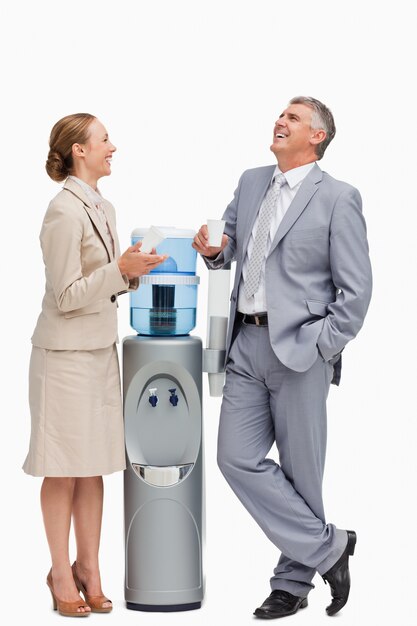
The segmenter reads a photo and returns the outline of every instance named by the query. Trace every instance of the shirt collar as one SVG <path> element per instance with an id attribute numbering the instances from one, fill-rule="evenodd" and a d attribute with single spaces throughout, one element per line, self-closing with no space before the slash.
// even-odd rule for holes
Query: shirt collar
<path id="1" fill-rule="evenodd" d="M 287 171 L 284 175 L 286 180 L 289 187 L 292 188 L 301 183 L 304 178 L 305 178 L 315 165 L 315 162 L 300 166 Z M 272 176 L 272 180 L 278 174 L 283 174 L 277 165 Z"/>
<path id="2" fill-rule="evenodd" d="M 91 186 L 84 181 L 70 174 L 69 178 L 76 182 L 80 186 L 94 206 L 101 205 L 103 201 L 103 198 L 101 194 L 98 189 L 94 190 Z"/>

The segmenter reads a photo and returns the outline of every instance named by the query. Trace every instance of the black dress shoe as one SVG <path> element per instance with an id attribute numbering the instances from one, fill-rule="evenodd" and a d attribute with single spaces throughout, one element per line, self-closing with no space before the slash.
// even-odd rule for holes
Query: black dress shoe
<path id="1" fill-rule="evenodd" d="M 273 590 L 269 596 L 260 607 L 255 610 L 254 615 L 259 618 L 266 619 L 273 619 L 288 616 L 296 613 L 298 609 L 307 607 L 308 603 L 307 598 L 303 598 L 295 596 L 283 590 Z"/>
<path id="2" fill-rule="evenodd" d="M 325 582 L 329 584 L 331 589 L 332 601 L 330 605 L 325 609 L 329 616 L 335 615 L 347 602 L 349 594 L 350 588 L 349 557 L 354 554 L 357 537 L 355 531 L 347 531 L 348 536 L 348 540 L 346 548 L 342 555 L 336 563 L 322 576 Z"/>

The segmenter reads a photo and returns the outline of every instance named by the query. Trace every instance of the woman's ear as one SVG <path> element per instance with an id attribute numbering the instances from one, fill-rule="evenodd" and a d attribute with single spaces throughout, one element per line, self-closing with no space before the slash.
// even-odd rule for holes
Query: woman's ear
<path id="1" fill-rule="evenodd" d="M 72 153 L 73 157 L 82 158 L 85 156 L 85 151 L 83 145 L 78 143 L 76 143 L 72 145 Z"/>

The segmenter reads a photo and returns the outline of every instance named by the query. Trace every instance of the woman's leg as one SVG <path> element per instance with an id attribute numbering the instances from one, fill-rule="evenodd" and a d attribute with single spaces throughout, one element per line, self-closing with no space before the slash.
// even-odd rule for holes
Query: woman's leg
<path id="1" fill-rule="evenodd" d="M 73 578 L 69 556 L 69 537 L 74 490 L 76 482 L 76 478 L 45 477 L 41 489 L 41 504 L 46 534 L 52 559 L 52 577 L 55 595 L 61 600 L 69 602 L 81 600 Z M 85 611 L 81 607 L 80 612 Z"/>
<path id="2" fill-rule="evenodd" d="M 98 554 L 99 550 L 103 505 L 103 480 L 101 476 L 81 478 L 76 479 L 72 509 L 77 549 L 76 569 L 78 577 L 85 587 L 88 594 L 94 596 L 102 595 Z M 103 602 L 102 608 L 112 607 L 111 602 Z"/>

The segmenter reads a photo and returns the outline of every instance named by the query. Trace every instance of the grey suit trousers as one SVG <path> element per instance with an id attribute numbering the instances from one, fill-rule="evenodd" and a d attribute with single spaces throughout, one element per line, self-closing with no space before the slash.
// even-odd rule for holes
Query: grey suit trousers
<path id="1" fill-rule="evenodd" d="M 304 372 L 292 371 L 279 361 L 271 347 L 268 328 L 242 324 L 229 355 L 219 428 L 218 447 L 218 464 L 227 481 L 240 500 L 268 537 L 279 549 L 282 554 L 271 580 L 271 589 L 281 589 L 303 598 L 313 587 L 312 580 L 316 571 L 323 575 L 339 558 L 347 545 L 347 532 L 326 523 L 322 498 L 322 484 L 326 447 L 326 401 L 334 367 L 319 356 L 311 368 Z M 278 449 L 280 465 L 266 457 L 275 441 Z"/>

